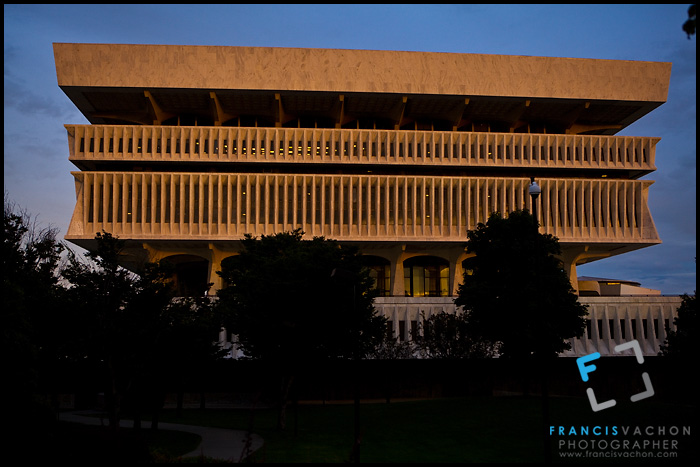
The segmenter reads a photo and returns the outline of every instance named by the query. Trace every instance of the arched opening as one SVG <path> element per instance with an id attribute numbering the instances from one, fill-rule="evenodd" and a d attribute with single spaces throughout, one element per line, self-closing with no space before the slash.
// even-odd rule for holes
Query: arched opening
<path id="1" fill-rule="evenodd" d="M 405 295 L 412 297 L 427 297 L 450 296 L 450 291 L 449 283 L 450 271 L 449 262 L 441 258 L 433 256 L 419 256 L 408 259 L 404 261 L 404 279 Z"/>
<path id="2" fill-rule="evenodd" d="M 229 256 L 225 258 L 221 261 L 221 268 L 222 272 L 225 268 L 228 272 L 229 271 L 235 270 L 240 262 L 240 255 L 236 254 L 235 255 Z M 222 287 L 225 288 L 229 287 L 232 284 L 226 280 L 222 278 Z"/>
<path id="3" fill-rule="evenodd" d="M 207 260 L 199 256 L 182 254 L 170 256 L 164 259 L 173 265 L 174 269 L 173 279 L 176 291 L 176 296 L 183 297 L 196 297 L 205 295 L 209 287 L 208 280 L 209 268 L 209 264 Z"/>
<path id="4" fill-rule="evenodd" d="M 391 272 L 390 261 L 382 257 L 370 255 L 364 255 L 363 258 L 364 265 L 369 269 L 370 276 L 374 281 L 374 286 L 378 293 L 378 296 L 391 296 Z"/>

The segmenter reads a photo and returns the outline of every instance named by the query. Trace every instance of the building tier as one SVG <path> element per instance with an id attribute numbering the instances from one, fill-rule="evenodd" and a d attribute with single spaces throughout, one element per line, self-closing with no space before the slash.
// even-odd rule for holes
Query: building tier
<path id="1" fill-rule="evenodd" d="M 661 243 L 646 202 L 651 181 L 640 178 L 654 172 L 656 137 L 617 137 L 616 133 L 666 101 L 671 64 L 663 63 L 469 54 L 269 48 L 91 44 L 54 44 L 58 84 L 91 124 L 67 125 L 70 159 L 75 165 L 77 204 L 66 238 L 90 250 L 96 232 L 105 230 L 127 241 L 134 261 L 166 257 L 199 258 L 207 281 L 221 287 L 215 272 L 224 258 L 235 253 L 243 234 L 264 235 L 301 228 L 310 236 L 321 236 L 359 245 L 368 258 L 372 256 L 385 296 L 453 295 L 458 286 L 467 234 L 492 213 L 526 209 L 536 213 L 543 232 L 557 236 L 563 248 L 562 258 L 576 287 L 575 265 Z M 543 189 L 535 207 L 527 189 L 533 177 Z"/>

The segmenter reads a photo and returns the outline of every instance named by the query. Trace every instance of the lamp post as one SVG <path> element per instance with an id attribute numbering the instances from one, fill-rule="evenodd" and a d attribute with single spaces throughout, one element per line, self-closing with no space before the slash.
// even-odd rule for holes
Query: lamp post
<path id="1" fill-rule="evenodd" d="M 531 177 L 531 182 L 529 186 L 529 193 L 532 199 L 532 204 L 533 214 L 536 223 L 539 228 L 539 225 L 537 213 L 537 199 L 541 192 L 541 188 L 536 182 L 534 177 Z"/>
<path id="2" fill-rule="evenodd" d="M 544 425 L 543 434 L 550 424 L 549 419 L 549 408 L 547 372 L 546 366 L 548 355 L 541 355 L 540 358 L 545 359 L 540 363 L 541 381 L 542 409 L 543 413 L 543 423 Z M 532 199 L 532 208 L 535 221 L 536 230 L 539 231 L 539 225 L 537 213 L 537 199 L 541 192 L 541 188 L 532 176 L 528 191 Z M 551 463 L 551 456 L 550 449 L 551 441 L 548 436 L 545 436 L 544 441 L 544 457 L 546 465 Z"/>
<path id="3" fill-rule="evenodd" d="M 331 273 L 331 278 L 335 278 L 352 284 L 352 291 L 353 295 L 352 299 L 353 329 L 354 350 L 353 355 L 355 375 L 354 376 L 354 439 L 353 448 L 351 456 L 354 463 L 360 463 L 360 413 L 359 380 L 360 375 L 359 362 L 359 349 L 360 343 L 359 320 L 356 299 L 356 293 L 357 277 L 347 270 L 342 268 L 335 268 Z"/>

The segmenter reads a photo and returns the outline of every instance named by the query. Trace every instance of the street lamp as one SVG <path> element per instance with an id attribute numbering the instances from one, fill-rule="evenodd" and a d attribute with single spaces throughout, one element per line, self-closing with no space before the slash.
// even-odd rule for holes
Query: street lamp
<path id="1" fill-rule="evenodd" d="M 541 188 L 536 182 L 534 177 L 531 177 L 531 182 L 529 186 L 529 193 L 532 199 L 532 203 L 533 215 L 538 226 L 539 226 L 537 212 L 537 199 L 541 192 Z"/>
<path id="2" fill-rule="evenodd" d="M 542 369 L 542 380 L 541 385 L 543 420 L 545 426 L 549 426 L 549 409 L 548 388 L 547 375 L 543 367 Z M 537 213 L 537 199 L 541 192 L 541 188 L 532 176 L 528 191 L 532 199 L 532 205 L 533 215 L 535 219 L 535 223 L 536 231 L 539 232 L 539 225 Z M 550 446 L 551 441 L 549 437 L 545 437 L 544 446 L 544 451 L 545 463 L 548 464 L 551 462 Z M 539 282 L 539 274 L 537 279 Z"/>
<path id="3" fill-rule="evenodd" d="M 357 309 L 356 296 L 357 277 L 349 271 L 343 268 L 335 268 L 331 273 L 331 278 L 333 278 L 352 284 L 352 309 L 354 325 L 353 333 L 354 335 L 354 349 L 353 356 L 355 371 L 354 380 L 354 442 L 351 457 L 355 463 L 360 463 L 360 413 L 359 380 L 360 375 L 359 358 L 360 335 L 359 328 L 359 318 Z"/>

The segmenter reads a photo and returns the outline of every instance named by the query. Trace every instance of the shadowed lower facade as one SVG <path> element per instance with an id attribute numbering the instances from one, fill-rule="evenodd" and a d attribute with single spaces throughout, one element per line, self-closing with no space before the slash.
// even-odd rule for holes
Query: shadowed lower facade
<path id="1" fill-rule="evenodd" d="M 573 355 L 602 351 L 631 336 L 645 336 L 647 354 L 655 354 L 681 300 L 677 297 L 596 297 L 577 277 L 575 266 L 661 243 L 647 204 L 651 181 L 641 178 L 655 171 L 656 136 L 616 136 L 619 131 L 666 102 L 671 67 L 670 63 L 438 53 L 276 48 L 83 44 L 54 44 L 58 84 L 90 123 L 66 125 L 77 203 L 66 239 L 90 250 L 96 233 L 105 230 L 128 242 L 126 265 L 168 258 L 177 265 L 176 282 L 181 295 L 212 293 L 224 286 L 216 273 L 224 259 L 235 254 L 243 234 L 264 235 L 301 228 L 309 236 L 322 236 L 361 247 L 381 295 L 376 302 L 398 339 L 410 339 L 423 314 L 454 310 L 453 300 L 463 273 L 467 233 L 492 213 L 526 209 L 537 214 L 542 230 L 559 238 L 564 266 L 583 303 L 592 303 L 589 334 L 575 343 Z M 533 177 L 542 189 L 536 201 L 527 192 Z"/>

